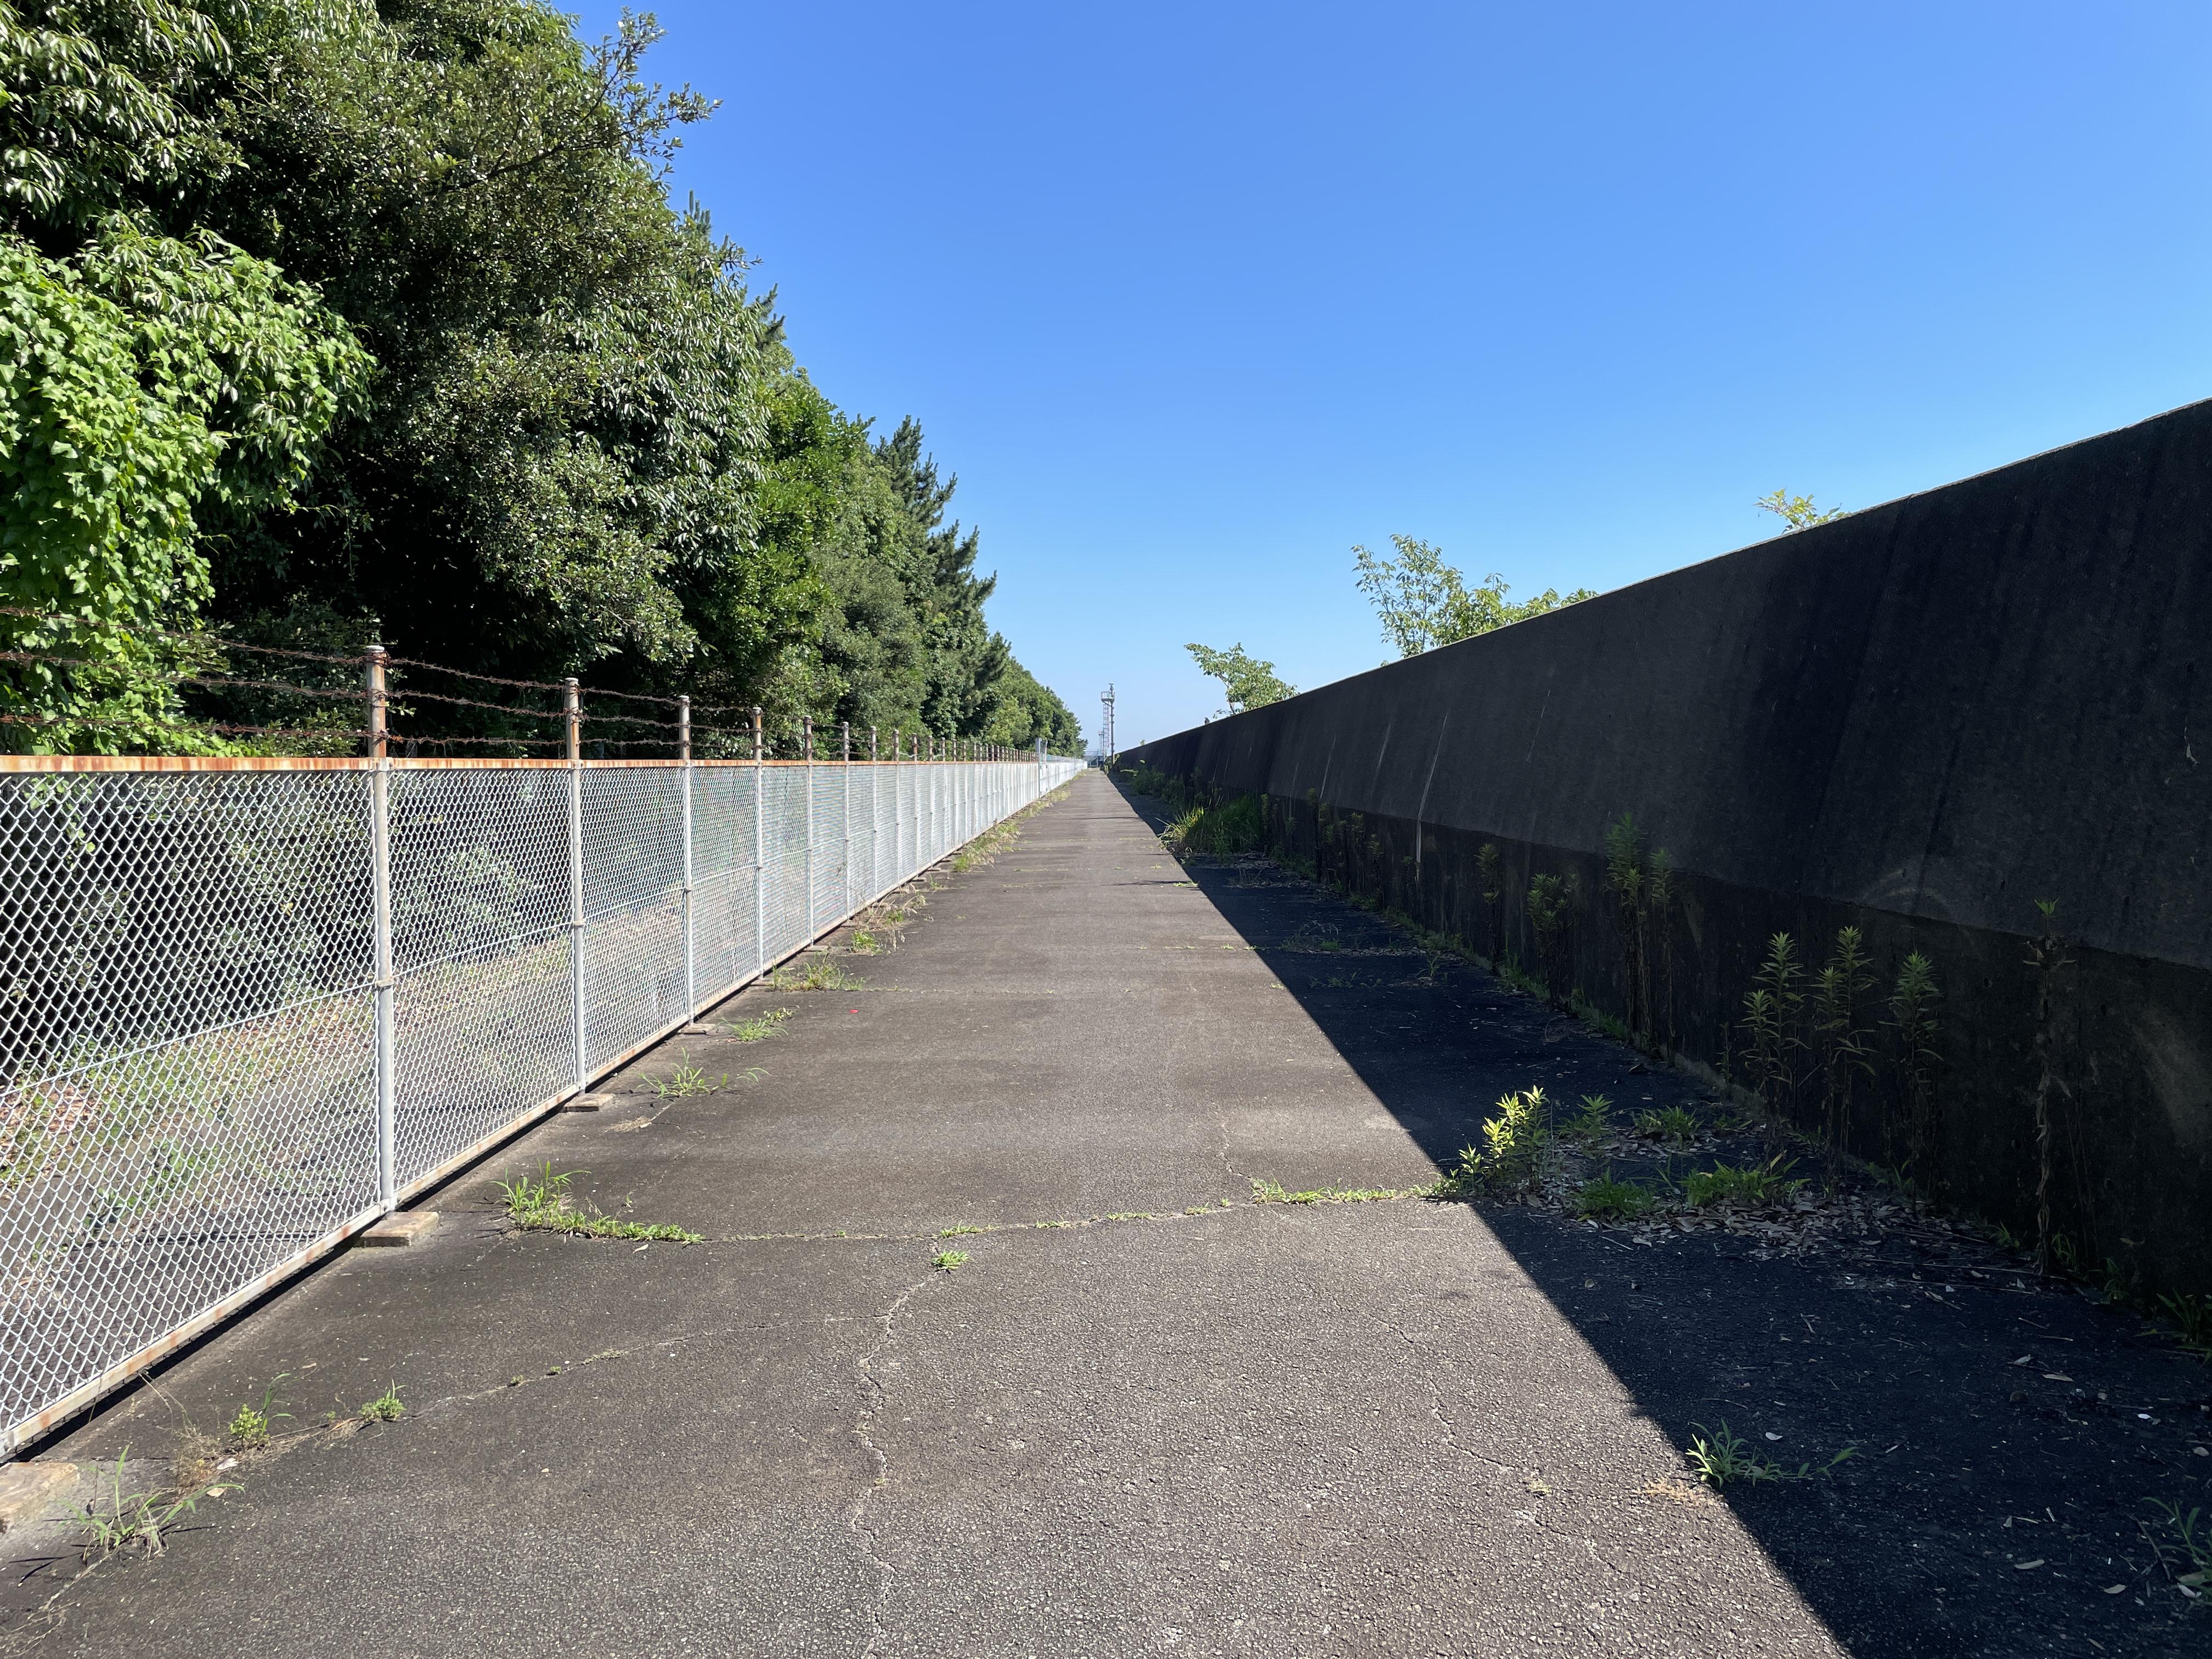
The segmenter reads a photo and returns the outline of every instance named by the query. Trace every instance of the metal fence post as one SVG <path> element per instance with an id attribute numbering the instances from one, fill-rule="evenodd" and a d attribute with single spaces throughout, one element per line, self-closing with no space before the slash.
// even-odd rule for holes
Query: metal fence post
<path id="1" fill-rule="evenodd" d="M 581 810 L 580 710 L 579 681 L 572 677 L 563 681 L 568 787 L 568 829 L 569 862 L 572 1017 L 574 1085 L 580 1093 L 588 1087 L 589 1076 L 585 965 L 584 884 Z"/>
<path id="2" fill-rule="evenodd" d="M 852 794 L 851 785 L 851 732 L 849 721 L 841 722 L 842 757 L 841 771 L 843 785 L 842 852 L 843 855 L 843 875 L 840 908 L 842 913 L 851 910 L 853 884 L 851 817 Z"/>
<path id="3" fill-rule="evenodd" d="M 871 811 L 870 830 L 871 868 L 868 890 L 872 896 L 879 895 L 883 890 L 881 879 L 881 817 L 879 757 L 877 727 L 872 725 L 869 729 L 871 773 Z"/>
<path id="4" fill-rule="evenodd" d="M 679 751 L 683 846 L 682 888 L 682 939 L 684 1011 L 687 1020 L 696 1012 L 694 940 L 694 809 L 690 698 L 686 696 L 678 698 L 678 744 Z"/>
<path id="5" fill-rule="evenodd" d="M 811 942 L 814 931 L 812 880 L 815 860 L 814 831 L 814 754 L 811 717 L 804 717 L 800 721 L 806 804 L 805 834 L 805 924 L 802 933 L 802 942 Z"/>
<path id="6" fill-rule="evenodd" d="M 368 711 L 367 754 L 374 763 L 370 774 L 371 839 L 374 950 L 373 1033 L 374 1056 L 374 1132 L 380 1209 L 387 1214 L 397 1208 L 395 991 L 391 884 L 388 731 L 386 651 L 380 645 L 370 645 L 366 674 Z"/>
<path id="7" fill-rule="evenodd" d="M 765 971 L 769 957 L 765 925 L 766 908 L 764 843 L 764 792 L 763 708 L 753 705 L 751 712 L 754 778 L 754 856 L 753 867 L 755 892 L 757 975 Z"/>

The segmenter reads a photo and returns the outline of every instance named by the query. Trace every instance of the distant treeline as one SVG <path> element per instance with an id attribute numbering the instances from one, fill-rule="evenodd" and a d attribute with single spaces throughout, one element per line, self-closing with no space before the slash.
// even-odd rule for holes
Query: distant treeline
<path id="1" fill-rule="evenodd" d="M 1074 751 L 1078 722 L 986 624 L 975 532 L 946 519 L 954 479 L 939 474 L 912 418 L 886 434 L 836 407 L 795 362 L 769 295 L 748 291 L 744 255 L 664 186 L 676 135 L 713 105 L 644 82 L 639 60 L 659 33 L 648 17 L 591 46 L 557 10 L 516 0 L 103 0 L 0 7 L 0 464 L 9 473 L 0 496 L 0 748 L 67 750 L 223 747 L 196 722 L 357 726 L 358 705 L 204 682 L 271 672 L 234 642 L 348 655 L 368 642 L 477 672 L 764 706 L 775 732 L 801 718 Z M 493 711 L 423 702 L 410 718 L 425 733 L 544 735 Z M 282 678 L 340 684 L 348 671 L 295 662 Z"/>

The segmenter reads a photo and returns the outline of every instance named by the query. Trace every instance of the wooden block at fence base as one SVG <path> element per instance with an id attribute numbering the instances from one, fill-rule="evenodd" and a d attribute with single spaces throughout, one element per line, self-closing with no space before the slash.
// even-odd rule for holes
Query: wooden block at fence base
<path id="1" fill-rule="evenodd" d="M 16 1529 L 52 1516 L 66 1507 L 77 1483 L 78 1468 L 71 1462 L 35 1461 L 0 1466 L 0 1534 Z"/>
<path id="2" fill-rule="evenodd" d="M 701 1022 L 694 1022 L 683 1026 L 681 1034 L 695 1036 L 723 1034 L 725 1028 L 711 1024 Z"/>
<path id="3" fill-rule="evenodd" d="M 565 1112 L 596 1112 L 616 1103 L 617 1096 L 599 1092 L 586 1092 L 572 1097 L 562 1103 L 559 1109 Z"/>
<path id="4" fill-rule="evenodd" d="M 364 1231 L 360 1237 L 361 1244 L 368 1247 L 394 1248 L 407 1246 L 426 1237 L 437 1223 L 440 1212 L 432 1211 L 394 1212 Z"/>

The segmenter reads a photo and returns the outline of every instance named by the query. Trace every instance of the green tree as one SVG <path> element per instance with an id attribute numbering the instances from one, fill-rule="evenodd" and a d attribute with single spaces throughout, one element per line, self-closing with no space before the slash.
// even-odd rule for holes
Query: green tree
<path id="1" fill-rule="evenodd" d="M 1593 589 L 1577 589 L 1563 597 L 1550 587 L 1522 602 L 1511 600 L 1508 584 L 1496 573 L 1470 588 L 1460 571 L 1443 559 L 1441 550 L 1413 538 L 1393 534 L 1395 554 L 1376 555 L 1360 544 L 1353 548 L 1357 585 L 1375 605 L 1387 641 L 1405 658 L 1596 596 Z"/>
<path id="2" fill-rule="evenodd" d="M 983 734 L 985 740 L 1027 750 L 1042 738 L 1048 752 L 1060 756 L 1082 753 L 1083 733 L 1079 720 L 1059 696 L 1010 656 L 1001 681 L 1002 696 L 989 726 Z"/>
<path id="3" fill-rule="evenodd" d="M 232 61 L 212 9 L 151 0 L 116 0 L 99 6 L 45 5 L 0 10 L 0 436 L 7 478 L 0 510 L 0 640 L 40 658 L 0 673 L 0 745 L 40 750 L 210 746 L 204 736 L 181 730 L 176 672 L 210 665 L 211 653 L 191 637 L 211 590 L 208 542 L 292 507 L 335 422 L 363 386 L 371 363 L 350 330 L 313 291 L 203 225 L 164 226 L 143 198 L 179 195 L 191 169 L 220 167 L 234 159 L 191 102 Z"/>
<path id="4" fill-rule="evenodd" d="M 1817 507 L 1810 496 L 1802 495 L 1792 497 L 1784 489 L 1778 489 L 1768 495 L 1758 499 L 1753 505 L 1784 519 L 1790 531 L 1796 531 L 1829 522 L 1845 515 L 1848 509 L 1838 507 L 1822 509 Z"/>
<path id="5" fill-rule="evenodd" d="M 1275 675 L 1273 663 L 1252 659 L 1239 643 L 1224 651 L 1194 642 L 1186 647 L 1202 672 L 1219 681 L 1224 688 L 1229 714 L 1236 714 L 1293 696 L 1297 689 Z"/>

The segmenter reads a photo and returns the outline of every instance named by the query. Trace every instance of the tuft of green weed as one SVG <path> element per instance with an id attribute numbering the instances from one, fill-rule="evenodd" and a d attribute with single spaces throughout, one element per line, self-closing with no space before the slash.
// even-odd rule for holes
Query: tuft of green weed
<path id="1" fill-rule="evenodd" d="M 656 1093 L 663 1099 L 685 1099 L 712 1092 L 727 1085 L 729 1079 L 726 1073 L 717 1081 L 710 1080 L 701 1067 L 682 1063 L 667 1077 L 656 1080 Z"/>
<path id="2" fill-rule="evenodd" d="M 1523 1190 L 1535 1182 L 1540 1153 L 1547 1139 L 1549 1108 L 1540 1086 L 1502 1096 L 1494 1115 L 1482 1125 L 1482 1145 L 1462 1147 L 1456 1167 L 1439 1184 L 1438 1191 L 1448 1195 L 1466 1195 L 1481 1192 L 1501 1194 Z"/>
<path id="3" fill-rule="evenodd" d="M 512 1181 L 495 1182 L 504 1201 L 508 1218 L 519 1227 L 588 1237 L 649 1242 L 702 1243 L 703 1236 L 669 1224 L 646 1224 L 607 1216 L 594 1208 L 579 1210 L 568 1189 L 574 1172 L 555 1174 L 547 1162 L 534 1182 L 526 1170 Z"/>
<path id="4" fill-rule="evenodd" d="M 1584 1182 L 1574 1197 L 1574 1213 L 1583 1218 L 1627 1221 L 1639 1218 L 1649 1212 L 1654 1201 L 1650 1192 L 1635 1182 L 1613 1178 L 1609 1165 L 1604 1174 Z"/>
<path id="5" fill-rule="evenodd" d="M 2212 1361 L 2212 1297 L 2185 1294 L 2170 1294 L 2160 1297 L 2160 1306 L 2172 1323 L 2181 1346 L 2201 1357 Z"/>
<path id="6" fill-rule="evenodd" d="M 2185 1512 L 2178 1500 L 2145 1499 L 2164 1515 L 2166 1524 L 2161 1530 L 2170 1535 L 2165 1541 L 2154 1536 L 2152 1540 L 2163 1565 L 2167 1542 L 2177 1548 L 2182 1558 L 2183 1571 L 2174 1577 L 2176 1583 L 2199 1597 L 2212 1590 L 2212 1525 L 2202 1524 L 2202 1511 L 2193 1508 Z"/>
<path id="7" fill-rule="evenodd" d="M 1261 1205 L 1273 1204 L 1307 1205 L 1370 1202 L 1416 1195 L 1401 1189 L 1334 1187 L 1297 1192 L 1287 1191 L 1279 1181 L 1255 1178 L 1251 1183 L 1254 1203 Z"/>
<path id="8" fill-rule="evenodd" d="M 877 955 L 882 947 L 874 933 L 865 929 L 855 929 L 850 939 L 850 947 L 855 954 L 866 955 Z"/>
<path id="9" fill-rule="evenodd" d="M 956 1273 L 971 1260 L 968 1252 L 956 1250 L 947 1250 L 938 1253 L 931 1258 L 930 1267 L 951 1274 Z"/>
<path id="10" fill-rule="evenodd" d="M 807 959 L 803 967 L 787 963 L 778 969 L 770 982 L 774 988 L 789 991 L 810 992 L 828 990 L 854 991 L 866 988 L 866 980 L 846 970 L 841 964 L 829 957 L 818 955 Z"/>
<path id="11" fill-rule="evenodd" d="M 1579 1108 L 1565 1126 L 1564 1133 L 1588 1151 L 1594 1151 L 1611 1133 L 1610 1109 L 1613 1103 L 1607 1095 L 1583 1095 Z"/>
<path id="12" fill-rule="evenodd" d="M 260 1405 L 241 1404 L 226 1430 L 234 1445 L 241 1449 L 254 1450 L 266 1446 L 275 1421 L 289 1419 L 290 1413 L 276 1409 L 276 1388 L 289 1377 L 290 1373 L 281 1373 L 266 1387 Z"/>
<path id="13" fill-rule="evenodd" d="M 1736 1168 L 1717 1162 L 1711 1170 L 1693 1171 L 1684 1179 L 1684 1196 L 1694 1209 L 1725 1205 L 1748 1209 L 1766 1208 L 1789 1200 L 1807 1184 L 1803 1179 L 1788 1178 L 1787 1172 L 1794 1162 L 1778 1156 L 1765 1164 Z"/>
<path id="14" fill-rule="evenodd" d="M 359 1413 L 364 1420 L 388 1422 L 396 1421 L 405 1413 L 406 1407 L 398 1395 L 396 1384 L 388 1384 L 386 1391 L 381 1395 L 360 1406 Z"/>
<path id="15" fill-rule="evenodd" d="M 1826 1474 L 1856 1455 L 1856 1448 L 1847 1446 L 1816 1470 L 1809 1462 L 1793 1471 L 1753 1449 L 1748 1443 L 1733 1434 L 1723 1419 L 1717 1434 L 1708 1431 L 1702 1424 L 1692 1424 L 1695 1433 L 1686 1455 L 1698 1480 L 1716 1490 L 1735 1482 L 1755 1485 L 1783 1480 L 1803 1480 Z"/>
<path id="16" fill-rule="evenodd" d="M 105 1514 L 98 1500 L 86 1507 L 86 1556 L 110 1554 L 133 1543 L 143 1543 L 150 1556 L 162 1553 L 164 1532 L 180 1516 L 196 1513 L 196 1494 L 179 1492 L 149 1492 L 126 1498 L 123 1489 L 129 1450 L 126 1444 L 110 1469 Z M 220 1486 L 209 1489 L 210 1497 L 235 1487 Z"/>
<path id="17" fill-rule="evenodd" d="M 731 1027 L 732 1034 L 738 1042 L 751 1042 L 763 1041 L 773 1036 L 792 1013 L 790 1009 L 778 1008 L 765 1011 L 758 1015 L 738 1023 Z"/>
<path id="18" fill-rule="evenodd" d="M 981 1235 L 991 1230 L 981 1225 L 970 1224 L 957 1224 L 939 1231 L 936 1236 L 940 1238 L 971 1235 Z"/>
<path id="19" fill-rule="evenodd" d="M 1683 1107 L 1674 1106 L 1662 1109 L 1639 1112 L 1635 1118 L 1635 1131 L 1639 1137 L 1684 1146 L 1691 1146 L 1697 1137 L 1698 1127 L 1695 1117 Z"/>

